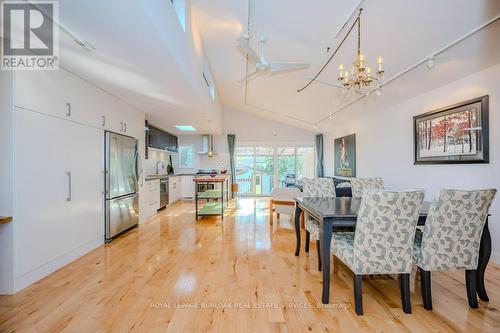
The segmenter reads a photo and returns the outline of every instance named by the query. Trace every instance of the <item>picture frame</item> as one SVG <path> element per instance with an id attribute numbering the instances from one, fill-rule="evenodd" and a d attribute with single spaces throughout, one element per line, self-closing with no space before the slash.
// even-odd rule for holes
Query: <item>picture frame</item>
<path id="1" fill-rule="evenodd" d="M 479 97 L 435 110 L 413 117 L 414 135 L 414 164 L 460 164 L 489 163 L 489 95 Z"/>
<path id="2" fill-rule="evenodd" d="M 334 140 L 334 154 L 335 158 L 334 163 L 334 175 L 338 177 L 356 177 L 356 134 L 352 134 L 345 136 L 341 137 Z"/>

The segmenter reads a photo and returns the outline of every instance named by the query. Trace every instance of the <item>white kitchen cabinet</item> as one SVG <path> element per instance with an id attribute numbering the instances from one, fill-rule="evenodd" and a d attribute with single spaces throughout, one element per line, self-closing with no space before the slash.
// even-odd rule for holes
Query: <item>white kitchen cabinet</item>
<path id="1" fill-rule="evenodd" d="M 144 184 L 140 188 L 140 217 L 141 223 L 145 221 L 148 218 L 154 215 L 160 207 L 160 180 L 155 179 L 155 180 L 144 181 Z"/>
<path id="2" fill-rule="evenodd" d="M 194 193 L 195 185 L 193 181 L 194 176 L 188 175 L 186 176 L 181 176 L 182 181 L 181 190 L 181 197 L 184 198 L 191 199 L 189 198 L 194 198 L 195 192 Z"/>
<path id="3" fill-rule="evenodd" d="M 15 149 L 14 164 L 14 216 L 16 223 L 15 241 L 16 261 L 15 277 L 17 290 L 25 287 L 102 244 L 104 240 L 103 192 L 104 188 L 103 165 L 103 132 L 97 129 L 38 113 L 16 108 L 14 134 Z"/>
<path id="4" fill-rule="evenodd" d="M 170 177 L 169 178 L 169 204 L 172 204 L 180 200 L 181 198 L 182 185 L 182 181 L 180 176 L 172 176 Z"/>
<path id="5" fill-rule="evenodd" d="M 144 137 L 144 116 L 122 101 L 65 70 L 61 69 L 57 71 L 19 71 L 15 73 L 15 96 L 14 103 L 18 107 L 38 112 L 87 125 L 97 128 L 131 136 L 139 139 Z"/>

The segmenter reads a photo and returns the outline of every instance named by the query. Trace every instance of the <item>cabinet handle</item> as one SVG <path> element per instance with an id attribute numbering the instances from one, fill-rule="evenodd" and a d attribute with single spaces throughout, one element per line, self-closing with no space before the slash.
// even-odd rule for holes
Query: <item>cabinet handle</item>
<path id="1" fill-rule="evenodd" d="M 68 178 L 68 198 L 67 196 L 66 201 L 71 202 L 72 200 L 72 176 L 71 172 L 67 172 L 66 174 Z"/>
<path id="2" fill-rule="evenodd" d="M 106 126 L 106 117 L 104 116 L 102 116 L 102 122 L 101 126 L 104 127 Z"/>
<path id="3" fill-rule="evenodd" d="M 71 103 L 67 102 L 69 103 L 66 103 L 67 109 L 66 116 L 70 117 L 72 113 L 72 110 Z"/>

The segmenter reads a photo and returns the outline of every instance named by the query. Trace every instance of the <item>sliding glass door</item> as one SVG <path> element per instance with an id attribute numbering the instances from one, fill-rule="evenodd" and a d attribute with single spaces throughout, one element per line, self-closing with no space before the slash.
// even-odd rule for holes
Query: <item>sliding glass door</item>
<path id="1" fill-rule="evenodd" d="M 239 185 L 238 195 L 243 196 L 263 196 L 270 195 L 275 187 L 291 187 L 296 186 L 298 180 L 304 177 L 310 178 L 314 177 L 314 147 L 283 147 L 261 146 L 237 146 L 235 153 L 236 175 L 236 181 Z"/>

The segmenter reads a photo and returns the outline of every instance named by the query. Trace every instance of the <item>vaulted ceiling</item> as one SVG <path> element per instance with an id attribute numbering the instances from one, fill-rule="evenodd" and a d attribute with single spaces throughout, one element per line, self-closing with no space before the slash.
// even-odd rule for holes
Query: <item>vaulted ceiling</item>
<path id="1" fill-rule="evenodd" d="M 426 89 L 431 89 L 500 61 L 498 46 L 498 35 L 500 25 L 497 21 L 436 56 L 436 70 L 429 74 L 424 65 L 415 68 L 416 72 L 398 77 L 402 73 L 440 51 L 478 28 L 500 16 L 500 0 L 471 0 L 368 0 L 362 1 L 342 0 L 314 1 L 292 0 L 192 0 L 193 17 L 200 29 L 204 49 L 210 64 L 224 108 L 246 111 L 305 128 L 327 131 L 330 121 L 349 112 L 349 108 L 362 107 L 379 97 L 373 95 L 356 101 L 360 96 L 345 97 L 339 89 L 327 84 L 336 82 L 339 64 L 350 65 L 356 53 L 356 33 L 352 34 L 328 67 L 312 85 L 301 93 L 296 91 L 312 78 L 329 57 L 327 47 L 335 48 L 346 33 L 346 29 L 341 30 L 347 19 L 361 6 L 363 10 L 361 32 L 362 51 L 366 60 L 374 67 L 378 56 L 383 56 L 387 80 L 399 77 L 382 89 L 383 97 L 379 99 L 388 105 L 396 101 L 390 97 L 407 98 Z M 303 62 L 312 64 L 309 69 L 288 72 L 272 75 L 259 75 L 246 83 L 238 84 L 240 79 L 255 69 L 236 46 L 236 39 L 245 33 L 249 33 L 251 47 L 258 49 L 260 35 L 266 35 L 269 39 L 265 47 L 266 58 L 270 61 Z"/>

